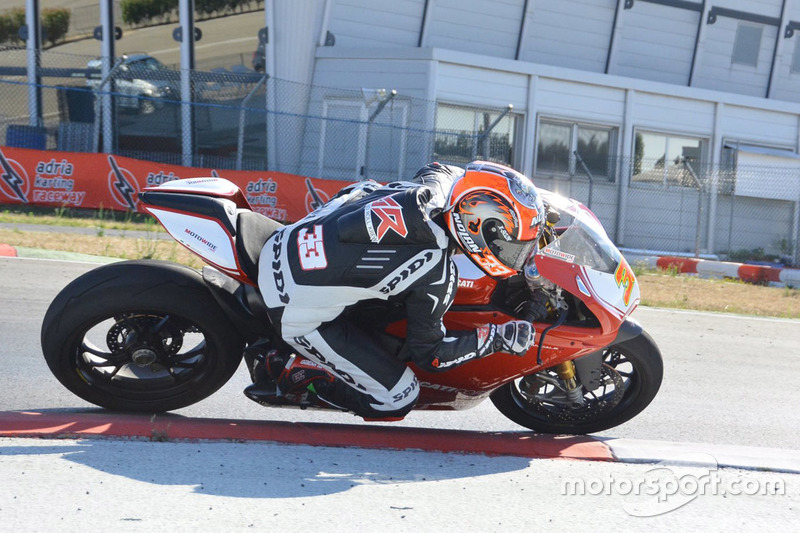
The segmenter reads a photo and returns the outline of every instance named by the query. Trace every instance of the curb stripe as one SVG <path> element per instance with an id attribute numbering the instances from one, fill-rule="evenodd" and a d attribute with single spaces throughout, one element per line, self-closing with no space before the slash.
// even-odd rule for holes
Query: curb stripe
<path id="1" fill-rule="evenodd" d="M 17 252 L 15 248 L 9 245 L 0 243 L 0 257 L 17 257 Z"/>
<path id="2" fill-rule="evenodd" d="M 512 456 L 535 458 L 556 458 L 599 461 L 611 461 L 615 458 L 608 446 L 601 441 L 590 437 L 539 435 L 528 432 L 487 432 L 378 426 L 221 419 L 189 418 L 172 415 L 153 415 L 86 413 L 1 412 L 0 417 L 0 437 L 141 437 L 153 440 L 213 440 L 258 441 L 316 446 L 367 448 Z"/>
<path id="3" fill-rule="evenodd" d="M 671 256 L 654 257 L 650 256 L 638 257 L 631 253 L 631 263 L 643 263 L 651 267 L 654 263 L 658 268 L 666 270 L 674 267 L 679 273 L 694 274 L 724 278 L 737 278 L 750 283 L 764 283 L 787 284 L 795 287 L 800 286 L 800 269 L 717 261 Z"/>

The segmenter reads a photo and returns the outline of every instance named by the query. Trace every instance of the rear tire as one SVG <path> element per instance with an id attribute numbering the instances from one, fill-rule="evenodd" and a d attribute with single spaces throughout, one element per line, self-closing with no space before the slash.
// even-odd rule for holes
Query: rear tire
<path id="1" fill-rule="evenodd" d="M 202 400 L 220 388 L 235 372 L 242 357 L 244 342 L 205 285 L 200 274 L 188 267 L 160 261 L 129 261 L 102 266 L 79 277 L 64 288 L 50 305 L 43 322 L 41 341 L 46 362 L 57 379 L 70 391 L 89 402 L 112 410 L 146 412 L 161 412 L 182 408 Z"/>
<path id="2" fill-rule="evenodd" d="M 663 375 L 663 361 L 658 347 L 645 331 L 633 338 L 604 348 L 604 372 L 610 373 L 613 368 L 624 384 L 621 391 L 617 388 L 599 396 L 584 391 L 587 404 L 585 408 L 574 410 L 527 395 L 519 389 L 520 380 L 515 380 L 494 391 L 490 397 L 495 406 L 509 419 L 529 429 L 542 433 L 569 434 L 582 434 L 598 432 L 620 425 L 640 413 L 653 399 L 659 390 Z"/>

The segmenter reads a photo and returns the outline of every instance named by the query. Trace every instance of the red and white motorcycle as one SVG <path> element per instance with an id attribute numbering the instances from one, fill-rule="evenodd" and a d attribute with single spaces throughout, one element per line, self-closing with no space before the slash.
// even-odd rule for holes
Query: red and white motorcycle
<path id="1" fill-rule="evenodd" d="M 96 268 L 68 284 L 53 301 L 42 323 L 42 347 L 48 366 L 62 384 L 84 400 L 116 411 L 160 412 L 183 408 L 210 396 L 232 377 L 243 357 L 252 374 L 253 361 L 278 343 L 257 284 L 258 260 L 262 246 L 280 224 L 253 211 L 239 187 L 221 178 L 196 178 L 170 182 L 140 193 L 140 201 L 173 237 L 209 264 L 200 272 L 179 264 L 149 260 L 117 262 Z M 617 426 L 641 412 L 655 396 L 661 384 L 663 369 L 661 354 L 650 336 L 630 316 L 639 303 L 639 287 L 633 272 L 596 217 L 581 203 L 541 190 L 550 215 L 540 251 L 522 275 L 499 281 L 481 275 L 479 270 L 462 257 L 459 266 L 460 279 L 456 298 L 444 320 L 449 330 L 468 329 L 525 317 L 533 301 L 540 310 L 535 344 L 524 357 L 480 358 L 444 373 L 428 373 L 413 367 L 422 387 L 416 409 L 463 410 L 489 398 L 506 417 L 531 430 L 553 433 L 591 433 Z M 394 322 L 385 331 L 403 337 L 404 323 Z"/>

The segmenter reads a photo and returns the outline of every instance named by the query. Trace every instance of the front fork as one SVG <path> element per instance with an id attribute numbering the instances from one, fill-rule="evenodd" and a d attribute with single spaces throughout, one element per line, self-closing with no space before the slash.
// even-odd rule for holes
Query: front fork
<path id="1" fill-rule="evenodd" d="M 560 380 L 570 402 L 575 406 L 584 404 L 585 402 L 581 385 L 577 379 L 575 365 L 572 359 L 561 363 L 556 366 L 555 370 Z"/>
<path id="2" fill-rule="evenodd" d="M 552 367 L 558 378 L 549 375 L 545 372 L 529 375 L 522 379 L 520 383 L 520 390 L 527 395 L 532 397 L 538 394 L 541 388 L 547 384 L 553 386 L 556 390 L 560 390 L 563 395 L 559 402 L 574 408 L 579 407 L 585 404 L 585 399 L 583 393 L 583 388 L 578 378 L 575 365 L 573 361 L 569 360 Z"/>

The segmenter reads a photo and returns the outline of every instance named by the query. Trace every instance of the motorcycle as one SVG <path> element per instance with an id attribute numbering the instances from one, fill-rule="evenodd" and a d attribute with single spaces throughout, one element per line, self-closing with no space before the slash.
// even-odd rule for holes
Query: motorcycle
<path id="1" fill-rule="evenodd" d="M 231 378 L 243 358 L 253 380 L 255 362 L 283 344 L 271 325 L 258 284 L 258 261 L 264 243 L 282 225 L 254 211 L 237 185 L 220 178 L 195 178 L 172 181 L 140 192 L 140 203 L 174 238 L 209 264 L 201 272 L 183 265 L 153 260 L 126 261 L 104 265 L 77 277 L 56 296 L 43 319 L 41 338 L 44 356 L 51 371 L 66 388 L 88 402 L 114 411 L 161 412 L 183 408 L 210 396 Z M 522 274 L 498 281 L 488 277 L 463 256 L 455 256 L 460 275 L 455 300 L 443 319 L 448 330 L 468 330 L 489 323 L 500 323 L 521 318 L 535 322 L 536 342 L 523 357 L 492 357 L 477 359 L 443 373 L 428 373 L 409 363 L 420 381 L 420 394 L 415 410 L 464 410 L 489 398 L 503 415 L 522 426 L 538 432 L 580 434 L 602 431 L 623 423 L 640 413 L 654 398 L 662 381 L 663 365 L 660 351 L 650 336 L 630 316 L 639 303 L 639 287 L 634 273 L 592 212 L 582 204 L 540 188 L 548 213 L 539 251 L 531 257 Z M 405 334 L 401 304 L 378 302 L 364 311 L 359 320 L 401 339 Z M 275 396 L 274 406 L 293 405 L 286 397 Z"/>

